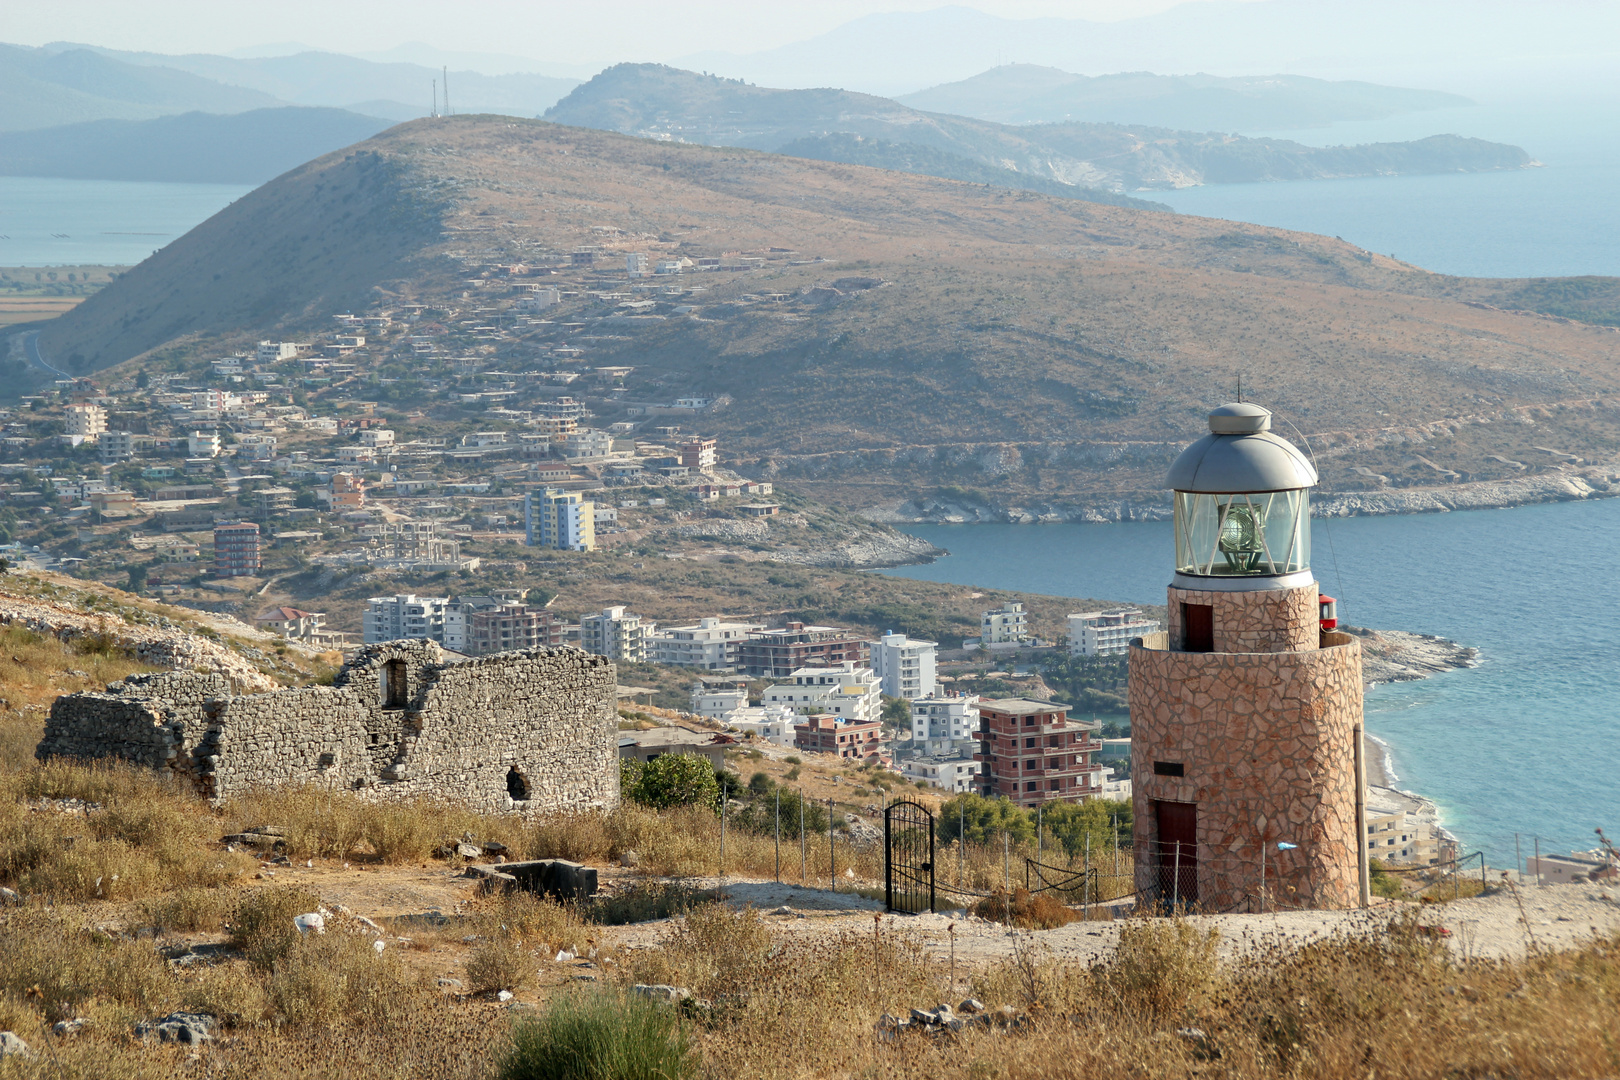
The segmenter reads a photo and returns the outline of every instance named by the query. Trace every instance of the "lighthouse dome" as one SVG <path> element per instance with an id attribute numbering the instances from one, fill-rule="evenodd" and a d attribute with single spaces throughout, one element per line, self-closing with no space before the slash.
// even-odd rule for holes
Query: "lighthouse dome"
<path id="1" fill-rule="evenodd" d="M 1210 433 L 1187 447 L 1172 464 L 1165 485 L 1174 491 L 1201 493 L 1261 493 L 1309 488 L 1318 482 L 1318 474 L 1306 456 L 1292 444 L 1270 432 L 1272 412 L 1256 404 L 1241 402 L 1219 406 L 1209 414 Z"/>

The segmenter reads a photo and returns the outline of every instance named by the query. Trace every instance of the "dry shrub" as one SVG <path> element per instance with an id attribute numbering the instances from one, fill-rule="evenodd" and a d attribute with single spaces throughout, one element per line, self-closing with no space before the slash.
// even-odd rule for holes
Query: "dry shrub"
<path id="1" fill-rule="evenodd" d="M 473 907 L 472 925 L 479 936 L 490 937 L 505 933 L 536 944 L 554 945 L 559 949 L 575 949 L 582 938 L 583 924 L 575 907 L 520 890 L 496 893 L 479 899 Z"/>
<path id="2" fill-rule="evenodd" d="M 971 911 L 980 917 L 1026 929 L 1053 929 L 1081 919 L 1081 914 L 1068 907 L 1049 893 L 1031 894 L 1028 889 L 1017 887 L 1010 899 L 1005 892 L 998 891 L 978 902 Z"/>
<path id="3" fill-rule="evenodd" d="M 382 802 L 365 799 L 353 793 L 306 787 L 251 792 L 234 799 L 225 807 L 224 814 L 233 832 L 248 829 L 260 824 L 273 824 L 286 830 L 286 852 L 295 859 L 349 860 L 364 855 L 381 862 L 395 864 L 426 861 L 442 843 L 468 833 L 480 840 L 497 840 L 518 851 L 526 840 L 523 823 L 513 815 L 483 814 L 436 799 L 426 798 Z"/>
<path id="4" fill-rule="evenodd" d="M 585 921 L 600 925 L 621 925 L 663 919 L 686 913 L 699 903 L 713 898 L 712 892 L 696 890 L 678 883 L 655 881 L 642 881 L 609 895 L 599 895 L 582 906 L 580 912 Z"/>
<path id="5" fill-rule="evenodd" d="M 128 940 L 88 928 L 54 913 L 23 908 L 0 916 L 0 992 L 14 1000 L 33 1000 L 51 1021 L 68 1017 L 78 1007 L 95 998 L 140 1008 L 155 1008 L 172 985 L 164 963 L 149 942 Z"/>
<path id="6" fill-rule="evenodd" d="M 503 990 L 514 992 L 533 983 L 537 973 L 536 956 L 519 937 L 509 932 L 502 932 L 478 942 L 465 963 L 465 973 L 469 990 L 474 993 L 488 993 Z"/>
<path id="7" fill-rule="evenodd" d="M 426 992 L 422 980 L 407 973 L 394 950 L 375 951 L 373 940 L 361 934 L 332 932 L 308 935 L 296 940 L 276 962 L 264 984 L 266 1000 L 279 1019 L 293 1027 L 389 1026 L 410 1012 L 416 998 Z"/>
<path id="8" fill-rule="evenodd" d="M 661 941 L 659 949 L 635 952 L 626 962 L 639 981 L 683 985 L 699 997 L 712 998 L 748 991 L 763 975 L 765 962 L 772 950 L 773 936 L 758 912 L 750 907 L 736 913 L 722 903 L 706 903 L 693 908 Z"/>
<path id="9" fill-rule="evenodd" d="M 1159 1021 L 1174 1019 L 1203 1003 L 1216 983 L 1218 930 L 1201 932 L 1183 919 L 1167 920 L 1131 920 L 1122 925 L 1114 958 L 1099 974 L 1100 990 L 1123 1012 Z"/>
<path id="10" fill-rule="evenodd" d="M 86 764 L 52 761 L 0 780 L 0 879 L 25 893 L 58 900 L 131 900 L 173 888 L 218 886 L 237 880 L 254 865 L 248 856 L 209 848 L 217 835 L 208 806 L 162 774 L 117 763 Z M 93 804 L 87 812 L 30 808 L 25 801 L 70 800 Z"/>
<path id="11" fill-rule="evenodd" d="M 235 909 L 237 901 L 235 893 L 226 889 L 183 887 L 172 892 L 144 900 L 138 906 L 141 920 L 156 933 L 163 933 L 173 931 L 216 931 L 222 929 L 226 919 Z"/>
<path id="12" fill-rule="evenodd" d="M 238 964 L 201 965 L 185 973 L 179 978 L 178 1005 L 185 1010 L 209 1014 L 232 1026 L 250 1026 L 271 1019 L 271 1009 L 264 978 L 247 975 Z"/>
<path id="13" fill-rule="evenodd" d="M 230 945 L 243 951 L 247 959 L 257 968 L 268 971 L 280 960 L 290 954 L 303 935 L 293 921 L 298 915 L 315 912 L 320 907 L 320 897 L 294 885 L 274 885 L 245 892 L 238 899 L 230 921 Z"/>

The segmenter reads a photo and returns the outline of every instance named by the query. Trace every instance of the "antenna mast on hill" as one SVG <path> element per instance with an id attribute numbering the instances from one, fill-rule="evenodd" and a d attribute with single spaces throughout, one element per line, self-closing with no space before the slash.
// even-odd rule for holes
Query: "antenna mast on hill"
<path id="1" fill-rule="evenodd" d="M 438 117 L 438 111 L 437 80 L 431 80 L 433 89 L 433 103 L 430 112 L 430 117 Z"/>
<path id="2" fill-rule="evenodd" d="M 451 115 L 451 111 L 448 102 L 448 84 L 447 65 L 442 70 L 443 83 L 445 88 L 444 99 L 444 112 L 446 116 Z"/>

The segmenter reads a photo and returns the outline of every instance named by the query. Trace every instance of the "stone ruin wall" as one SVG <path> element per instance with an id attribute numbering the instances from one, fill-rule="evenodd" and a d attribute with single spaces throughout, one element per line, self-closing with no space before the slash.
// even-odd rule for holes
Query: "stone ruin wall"
<path id="1" fill-rule="evenodd" d="M 445 664 L 436 643 L 403 640 L 362 648 L 332 684 L 232 697 L 228 681 L 217 675 L 177 673 L 132 677 L 102 693 L 66 695 L 56 700 L 36 757 L 116 758 L 173 772 L 216 801 L 257 789 L 309 784 L 381 798 L 438 797 L 486 811 L 613 808 L 618 803 L 616 672 L 611 661 L 573 649 L 534 649 Z M 404 702 L 388 708 L 384 669 L 392 661 L 404 665 Z M 508 776 L 517 772 L 529 798 L 515 801 L 508 794 Z"/>
<path id="2" fill-rule="evenodd" d="M 1155 800 L 1196 804 L 1199 900 L 1209 910 L 1256 910 L 1259 893 L 1262 843 L 1266 844 L 1266 893 L 1271 907 L 1350 908 L 1358 905 L 1362 831 L 1357 809 L 1358 765 L 1363 689 L 1359 643 L 1347 634 L 1320 634 L 1321 648 L 1306 651 L 1243 653 L 1189 653 L 1171 650 L 1169 634 L 1160 632 L 1131 647 L 1129 662 L 1137 888 L 1151 891 L 1158 882 L 1153 850 L 1158 841 Z M 1154 761 L 1182 762 L 1184 777 L 1155 775 Z M 1298 844 L 1296 850 L 1278 851 L 1278 841 Z"/>

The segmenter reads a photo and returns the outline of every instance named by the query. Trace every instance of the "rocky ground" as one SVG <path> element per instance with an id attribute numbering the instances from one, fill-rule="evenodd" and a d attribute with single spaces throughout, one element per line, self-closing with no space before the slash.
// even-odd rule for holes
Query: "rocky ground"
<path id="1" fill-rule="evenodd" d="M 264 692 L 281 687 L 264 669 L 286 668 L 289 675 L 296 671 L 271 650 L 282 639 L 225 616 L 177 611 L 172 615 L 123 603 L 86 602 L 110 594 L 86 589 L 84 583 L 45 576 L 9 576 L 0 579 L 0 624 L 19 626 L 63 639 L 103 632 L 132 651 L 136 659 L 156 667 L 219 673 L 232 680 L 240 692 Z"/>
<path id="2" fill-rule="evenodd" d="M 1474 667 L 1479 663 L 1479 649 L 1436 636 L 1402 631 L 1376 630 L 1345 626 L 1342 630 L 1361 638 L 1364 680 L 1368 686 L 1384 683 L 1419 680 L 1444 671 Z"/>

